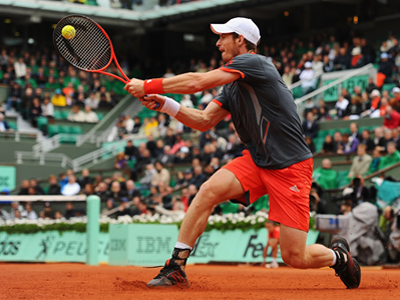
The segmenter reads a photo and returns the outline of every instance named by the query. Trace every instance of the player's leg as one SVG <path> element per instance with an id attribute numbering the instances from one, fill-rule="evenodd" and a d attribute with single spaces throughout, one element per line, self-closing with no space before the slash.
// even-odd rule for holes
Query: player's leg
<path id="1" fill-rule="evenodd" d="M 233 173 L 225 169 L 221 169 L 214 174 L 210 179 L 203 184 L 191 204 L 182 223 L 178 238 L 178 242 L 185 244 L 191 247 L 193 247 L 197 239 L 203 232 L 207 226 L 208 218 L 214 207 L 216 205 L 230 199 L 237 199 L 243 196 L 244 190 L 240 182 Z"/>
<path id="2" fill-rule="evenodd" d="M 264 267 L 266 263 L 266 259 L 268 251 L 269 245 L 269 241 L 265 247 L 264 246 L 263 257 L 263 261 L 261 265 L 262 266 Z"/>
<path id="3" fill-rule="evenodd" d="M 295 268 L 307 269 L 308 268 L 319 268 L 333 265 L 334 259 L 334 253 L 329 249 L 324 246 L 317 244 L 306 246 L 307 232 L 286 226 L 281 224 L 280 237 L 280 243 L 282 259 L 289 265 Z"/>
<path id="4" fill-rule="evenodd" d="M 270 238 L 268 242 L 268 243 L 271 248 L 271 252 L 272 260 L 270 264 L 267 264 L 267 268 L 278 268 L 279 266 L 277 261 L 278 247 L 279 243 L 279 239 L 274 238 Z"/>
<path id="5" fill-rule="evenodd" d="M 289 265 L 295 268 L 307 269 L 308 268 L 319 268 L 328 266 L 334 269 L 336 273 L 347 287 L 348 288 L 356 288 L 359 286 L 361 279 L 361 270 L 357 261 L 351 257 L 349 247 L 346 240 L 341 238 L 335 239 L 331 242 L 331 249 L 329 249 L 324 246 L 316 244 L 306 246 L 307 233 L 304 231 L 283 225 L 281 225 L 281 238 L 280 242 L 282 258 Z"/>
<path id="6" fill-rule="evenodd" d="M 225 169 L 221 169 L 214 174 L 210 179 L 203 184 L 191 204 L 182 223 L 178 238 L 177 244 L 173 252 L 172 258 L 167 261 L 164 267 L 156 277 L 148 283 L 148 287 L 166 287 L 176 285 L 183 287 L 188 287 L 189 285 L 184 269 L 191 250 L 197 239 L 203 232 L 207 226 L 208 218 L 214 206 L 227 200 L 240 198 L 244 195 L 244 190 L 240 182 L 232 172 Z"/>

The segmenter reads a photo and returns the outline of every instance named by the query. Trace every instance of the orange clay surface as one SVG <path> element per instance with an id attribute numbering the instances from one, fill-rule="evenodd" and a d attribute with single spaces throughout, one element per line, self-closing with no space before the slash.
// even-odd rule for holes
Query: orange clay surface
<path id="1" fill-rule="evenodd" d="M 82 264 L 24 264 L 0 263 L 0 299 L 147 299 L 175 299 L 205 299 L 209 300 L 218 299 L 341 299 L 400 299 L 400 269 L 387 269 L 366 268 L 362 269 L 362 279 L 360 288 L 353 290 L 346 290 L 340 279 L 335 277 L 332 269 L 311 270 L 296 270 L 285 266 L 278 269 L 268 269 L 257 266 L 196 265 L 187 267 L 187 272 L 191 285 L 190 289 L 169 288 L 165 289 L 148 289 L 145 284 L 156 275 L 159 269 L 149 269 L 137 267 L 89 266 Z"/>

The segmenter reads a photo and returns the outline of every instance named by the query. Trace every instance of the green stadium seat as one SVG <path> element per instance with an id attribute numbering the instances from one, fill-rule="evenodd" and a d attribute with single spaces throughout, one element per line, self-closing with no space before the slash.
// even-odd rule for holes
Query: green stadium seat
<path id="1" fill-rule="evenodd" d="M 386 83 L 388 84 L 383 84 L 382 89 L 382 91 L 388 91 L 390 92 L 396 85 L 397 84 L 391 83 Z"/>
<path id="2" fill-rule="evenodd" d="M 102 113 L 97 113 L 97 115 L 100 122 L 104 117 L 104 114 Z"/>
<path id="3" fill-rule="evenodd" d="M 69 135 L 67 136 L 63 136 L 62 140 L 60 142 L 64 144 L 75 144 L 76 142 L 76 136 L 74 135 Z"/>
<path id="4" fill-rule="evenodd" d="M 69 133 L 74 134 L 82 134 L 82 130 L 80 126 L 70 126 L 69 131 Z"/>
<path id="5" fill-rule="evenodd" d="M 69 111 L 62 111 L 62 119 L 67 119 L 69 114 Z"/>
<path id="6" fill-rule="evenodd" d="M 55 119 L 61 119 L 65 118 L 63 117 L 63 113 L 64 112 L 60 111 L 55 110 L 54 113 L 54 115 L 53 115 Z"/>
<path id="7" fill-rule="evenodd" d="M 16 130 L 17 130 L 17 122 L 9 121 L 7 121 L 7 122 L 11 129 Z"/>
<path id="8" fill-rule="evenodd" d="M 70 132 L 70 126 L 59 126 L 59 133 L 69 134 Z"/>
<path id="9" fill-rule="evenodd" d="M 49 137 L 51 137 L 55 135 L 60 133 L 60 129 L 59 126 L 55 125 L 48 125 L 48 133 Z"/>
<path id="10" fill-rule="evenodd" d="M 44 130 L 44 129 L 48 124 L 48 119 L 45 117 L 38 117 L 37 121 L 37 125 L 40 130 Z"/>
<path id="11" fill-rule="evenodd" d="M 339 188 L 344 186 L 351 183 L 351 179 L 347 177 L 349 173 L 349 171 L 347 170 L 345 171 L 338 171 L 337 182 L 338 183 L 337 185 Z"/>

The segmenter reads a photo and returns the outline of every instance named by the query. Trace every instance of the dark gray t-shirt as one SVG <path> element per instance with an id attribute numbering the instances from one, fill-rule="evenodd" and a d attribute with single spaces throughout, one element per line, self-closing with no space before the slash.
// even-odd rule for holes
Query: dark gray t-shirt
<path id="1" fill-rule="evenodd" d="M 220 69 L 224 71 L 238 73 L 242 76 L 237 80 L 224 86 L 222 91 L 213 101 L 231 113 L 234 124 L 241 139 L 247 146 L 256 165 L 268 169 L 281 169 L 312 157 L 311 152 L 304 139 L 300 120 L 292 94 L 283 81 L 275 66 L 264 56 L 249 53 L 237 56 Z"/>

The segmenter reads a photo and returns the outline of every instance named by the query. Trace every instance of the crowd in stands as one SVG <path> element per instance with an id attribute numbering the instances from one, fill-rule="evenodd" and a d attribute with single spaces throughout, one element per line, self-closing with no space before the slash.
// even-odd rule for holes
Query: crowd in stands
<path id="1" fill-rule="evenodd" d="M 10 87 L 8 99 L 0 99 L 1 102 L 6 104 L 5 114 L 14 107 L 23 117 L 31 122 L 32 126 L 37 126 L 37 119 L 41 117 L 54 118 L 54 109 L 58 107 L 74 107 L 68 119 L 75 122 L 99 122 L 95 110 L 102 109 L 110 109 L 116 104 L 124 92 L 123 88 L 124 84 L 110 77 L 97 74 L 78 71 L 53 52 L 45 50 L 34 53 L 27 51 L 18 51 L 13 48 L 2 48 L 0 55 L 0 84 L 6 85 Z M 110 67 L 112 72 L 116 72 L 115 67 Z"/>

